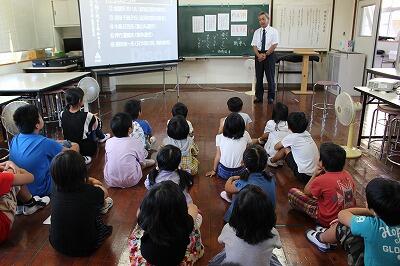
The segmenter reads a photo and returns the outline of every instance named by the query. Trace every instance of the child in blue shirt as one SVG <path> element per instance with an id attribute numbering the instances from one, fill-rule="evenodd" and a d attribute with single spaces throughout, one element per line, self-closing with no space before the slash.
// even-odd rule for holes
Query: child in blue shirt
<path id="1" fill-rule="evenodd" d="M 44 122 L 36 106 L 32 105 L 26 105 L 18 108 L 15 112 L 13 118 L 16 125 L 20 132 L 20 133 L 14 136 L 10 145 L 10 160 L 20 167 L 26 170 L 34 175 L 34 180 L 32 183 L 27 185 L 30 192 L 33 196 L 39 196 L 41 197 L 50 195 L 51 191 L 51 185 L 50 164 L 53 158 L 60 152 L 69 148 L 66 148 L 60 143 L 54 140 L 47 138 L 39 133 L 44 126 Z M 69 149 L 79 151 L 79 146 L 74 142 Z"/>
<path id="2" fill-rule="evenodd" d="M 152 134 L 152 129 L 148 121 L 146 120 L 138 119 L 140 118 L 142 114 L 141 105 L 141 101 L 139 100 L 134 99 L 129 101 L 125 104 L 124 111 L 130 115 L 132 117 L 133 123 L 136 122 L 141 128 L 142 129 L 145 136 L 145 146 L 146 150 L 150 150 L 153 149 L 156 139 Z"/>
<path id="3" fill-rule="evenodd" d="M 334 223 L 326 232 L 317 232 L 313 242 L 318 248 L 320 244 L 334 243 L 339 242 L 349 254 L 348 256 L 354 265 L 362 265 L 362 258 L 365 266 L 379 266 L 400 265 L 400 182 L 384 178 L 375 178 L 368 183 L 366 190 L 367 208 L 352 208 L 341 211 L 338 216 L 338 223 Z M 314 232 L 310 230 L 307 235 Z"/>
<path id="4" fill-rule="evenodd" d="M 236 176 L 230 177 L 227 181 L 225 185 L 225 191 L 221 192 L 221 197 L 229 202 L 233 202 L 232 203 L 229 208 L 224 217 L 224 219 L 227 223 L 229 221 L 233 208 L 234 203 L 236 199 L 236 195 L 249 184 L 254 185 L 261 188 L 263 192 L 267 195 L 271 202 L 273 207 L 275 208 L 276 196 L 276 185 L 274 177 L 270 174 L 265 172 L 264 170 L 267 164 L 268 157 L 265 150 L 261 146 L 257 145 L 252 145 L 247 148 L 243 154 L 243 161 L 246 168 L 246 172 L 241 176 Z"/>

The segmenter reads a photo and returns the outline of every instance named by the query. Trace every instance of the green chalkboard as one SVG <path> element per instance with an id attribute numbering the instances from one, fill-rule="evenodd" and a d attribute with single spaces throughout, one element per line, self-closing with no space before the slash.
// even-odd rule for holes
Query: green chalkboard
<path id="1" fill-rule="evenodd" d="M 262 11 L 269 12 L 269 5 L 213 5 L 191 6 L 179 6 L 179 51 L 181 57 L 195 57 L 218 56 L 240 56 L 253 54 L 251 43 L 254 31 L 259 28 L 258 19 L 258 13 Z M 193 28 L 192 21 L 193 16 L 217 15 L 222 13 L 229 14 L 229 29 L 233 25 L 247 25 L 247 36 L 231 36 L 231 30 L 218 30 L 218 25 L 216 31 L 205 31 L 201 33 L 193 33 Z M 231 22 L 231 10 L 247 10 L 247 22 Z"/>

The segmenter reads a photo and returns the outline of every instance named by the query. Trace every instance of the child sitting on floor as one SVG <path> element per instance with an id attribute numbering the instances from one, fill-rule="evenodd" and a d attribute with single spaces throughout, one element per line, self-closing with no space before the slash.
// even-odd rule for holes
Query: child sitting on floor
<path id="1" fill-rule="evenodd" d="M 272 119 L 267 122 L 264 130 L 264 134 L 256 141 L 260 144 L 266 143 L 264 147 L 269 157 L 274 157 L 277 151 L 275 149 L 275 145 L 288 135 L 290 133 L 288 127 L 287 121 L 288 115 L 288 108 L 285 104 L 278 102 L 274 106 L 272 113 Z M 279 161 L 278 164 L 282 164 Z"/>
<path id="2" fill-rule="evenodd" d="M 338 216 L 338 223 L 333 223 L 331 227 L 325 232 L 310 230 L 307 233 L 307 238 L 323 252 L 329 247 L 329 243 L 340 243 L 348 254 L 348 259 L 349 265 L 383 266 L 396 265 L 400 265 L 400 182 L 384 178 L 375 178 L 369 182 L 366 188 L 366 192 L 367 208 L 352 208 L 341 211 Z"/>
<path id="3" fill-rule="evenodd" d="M 247 113 L 241 112 L 243 107 L 243 101 L 238 97 L 231 97 L 227 102 L 228 110 L 232 113 L 236 113 L 240 115 L 243 119 L 245 123 L 246 130 L 248 130 L 249 124 L 252 123 L 252 119 L 250 117 Z M 223 132 L 224 122 L 226 118 L 226 117 L 220 119 L 220 124 L 218 132 L 218 134 L 221 134 Z"/>
<path id="4" fill-rule="evenodd" d="M 145 186 L 148 190 L 156 184 L 168 180 L 170 180 L 177 184 L 182 190 L 185 195 L 188 204 L 192 203 L 192 199 L 187 189 L 193 185 L 193 179 L 191 175 L 187 172 L 178 168 L 181 162 L 181 153 L 180 149 L 174 146 L 170 145 L 166 145 L 160 149 L 157 155 L 157 168 L 153 169 L 148 175 L 145 181 Z"/>
<path id="5" fill-rule="evenodd" d="M 187 121 L 188 110 L 187 106 L 184 104 L 180 102 L 177 102 L 173 107 L 171 111 L 172 117 L 179 115 L 183 116 L 186 120 L 188 124 L 189 128 L 189 136 L 194 137 L 194 130 L 192 124 L 188 119 Z M 169 122 L 169 120 L 168 119 L 167 126 Z"/>
<path id="6" fill-rule="evenodd" d="M 25 185 L 30 183 L 34 180 L 34 176 L 25 170 L 17 167 L 13 162 L 8 161 L 6 162 L 0 163 L 0 244 L 6 241 L 9 237 L 16 213 L 17 203 L 17 199 L 26 202 L 30 202 L 34 203 L 35 201 Z M 39 209 L 45 207 L 43 206 L 34 204 L 30 207 L 28 206 L 24 208 L 33 209 L 29 212 L 34 212 Z M 49 203 L 49 197 L 44 197 L 47 204 Z"/>
<path id="7" fill-rule="evenodd" d="M 271 203 L 268 196 L 258 187 L 253 185 L 249 185 L 239 193 L 235 203 L 229 223 L 225 224 L 218 239 L 219 243 L 225 246 L 224 250 L 211 260 L 209 266 L 220 265 L 224 263 L 234 263 L 243 266 L 251 266 L 255 265 L 259 266 L 282 265 L 272 253 L 274 248 L 281 248 L 281 243 L 278 231 L 274 228 L 276 223 L 276 217 L 275 210 Z"/>
<path id="8" fill-rule="evenodd" d="M 264 170 L 267 164 L 267 155 L 265 149 L 258 145 L 250 145 L 245 151 L 243 155 L 243 161 L 246 168 L 246 172 L 240 176 L 236 176 L 230 177 L 227 181 L 225 185 L 225 191 L 221 192 L 221 197 L 229 202 L 233 202 L 232 203 L 229 208 L 224 217 L 225 222 L 228 222 L 230 218 L 237 194 L 245 187 L 250 184 L 260 187 L 270 200 L 275 209 L 275 202 L 276 186 L 275 179 L 270 173 L 266 173 Z"/>
<path id="9" fill-rule="evenodd" d="M 202 245 L 200 232 L 201 218 L 198 218 L 198 208 L 192 203 L 187 205 L 184 194 L 179 186 L 171 181 L 165 181 L 154 186 L 146 195 L 138 211 L 138 215 L 137 224 L 129 238 L 130 261 L 132 265 L 192 265 L 204 255 L 204 246 Z"/>
<path id="10" fill-rule="evenodd" d="M 55 185 L 55 189 L 52 196 L 51 221 L 49 240 L 54 249 L 68 256 L 88 256 L 101 246 L 101 245 L 112 232 L 112 226 L 105 225 L 100 214 L 105 214 L 112 206 L 112 199 L 108 197 L 108 193 L 100 181 L 87 176 L 87 170 L 84 159 L 79 153 L 72 151 L 66 151 L 56 156 L 52 162 L 51 167 L 51 172 Z"/>
<path id="11" fill-rule="evenodd" d="M 65 109 L 61 114 L 61 121 L 64 138 L 65 139 L 79 144 L 80 152 L 84 157 L 87 165 L 92 161 L 92 156 L 97 152 L 97 141 L 102 143 L 103 142 L 110 138 L 110 134 L 104 134 L 101 129 L 101 120 L 95 115 L 89 112 L 86 112 L 82 110 L 84 103 L 83 101 L 84 93 L 82 89 L 78 87 L 67 90 L 65 94 L 67 105 Z"/>
<path id="12" fill-rule="evenodd" d="M 110 125 L 114 136 L 107 141 L 105 147 L 105 156 L 104 179 L 106 183 L 109 187 L 114 187 L 125 188 L 134 186 L 139 182 L 142 177 L 142 168 L 150 167 L 154 165 L 155 161 L 151 159 L 145 159 L 149 155 L 139 140 L 129 137 L 132 130 L 132 120 L 128 113 L 117 113 L 112 119 Z"/>
<path id="13" fill-rule="evenodd" d="M 192 175 L 196 175 L 198 171 L 199 165 L 199 160 L 195 157 L 199 154 L 199 150 L 192 137 L 189 136 L 189 126 L 185 118 L 180 115 L 175 116 L 169 121 L 167 129 L 167 137 L 163 141 L 163 146 L 172 145 L 179 148 L 181 152 L 182 157 L 181 158 L 180 168 L 186 171 Z"/>
<path id="14" fill-rule="evenodd" d="M 355 188 L 353 178 L 347 171 L 343 170 L 346 160 L 346 152 L 341 146 L 331 143 L 323 143 L 320 147 L 320 158 L 318 166 L 312 177 L 306 185 L 303 193 L 300 189 L 294 188 L 290 189 L 288 193 L 289 204 L 294 209 L 304 212 L 324 227 L 328 227 L 333 220 L 337 219 L 337 215 L 341 210 L 355 206 Z"/>
<path id="15" fill-rule="evenodd" d="M 156 142 L 156 138 L 152 135 L 152 129 L 148 121 L 139 118 L 142 116 L 141 101 L 139 100 L 134 99 L 132 100 L 131 100 L 126 103 L 124 108 L 126 113 L 127 113 L 132 117 L 132 121 L 134 124 L 138 124 L 142 130 L 144 135 L 145 146 L 146 150 L 150 150 L 153 149 Z"/>
<path id="16" fill-rule="evenodd" d="M 216 154 L 214 159 L 213 170 L 207 173 L 206 176 L 211 177 L 217 174 L 220 178 L 227 179 L 233 176 L 240 176 L 245 172 L 245 168 L 242 163 L 243 154 L 248 144 L 252 144 L 252 140 L 249 134 L 245 129 L 245 123 L 241 115 L 232 112 L 225 120 L 223 129 L 223 133 L 216 136 Z"/>
<path id="17" fill-rule="evenodd" d="M 285 159 L 288 166 L 293 172 L 296 177 L 302 182 L 307 183 L 315 171 L 318 159 L 318 149 L 309 132 L 306 131 L 308 124 L 308 120 L 303 112 L 293 112 L 288 117 L 288 128 L 292 132 L 275 145 L 275 149 L 277 152 L 274 157 L 270 157 L 267 164 L 272 167 L 277 167 L 280 160 Z"/>
<path id="18" fill-rule="evenodd" d="M 75 143 L 65 142 L 64 146 L 60 143 L 54 140 L 47 138 L 39 133 L 44 128 L 44 122 L 37 107 L 33 105 L 25 105 L 18 108 L 14 113 L 13 118 L 20 133 L 13 137 L 10 146 L 10 160 L 20 167 L 26 170 L 34 175 L 34 181 L 26 186 L 32 195 L 41 197 L 50 195 L 52 186 L 52 181 L 50 173 L 50 164 L 53 158 L 59 153 L 64 150 L 70 149 L 79 151 L 79 146 Z M 19 205 L 19 211 L 21 208 Z"/>

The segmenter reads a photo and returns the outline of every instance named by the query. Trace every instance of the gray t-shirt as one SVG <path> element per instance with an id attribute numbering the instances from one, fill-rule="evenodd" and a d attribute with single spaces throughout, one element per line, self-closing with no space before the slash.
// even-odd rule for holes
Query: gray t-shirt
<path id="1" fill-rule="evenodd" d="M 163 170 L 161 171 L 160 171 L 155 180 L 156 185 L 157 184 L 160 183 L 164 181 L 172 181 L 178 185 L 179 185 L 180 181 L 180 178 L 177 172 L 175 171 L 167 171 Z M 183 192 L 185 196 L 186 200 L 188 204 L 193 202 L 191 196 L 187 191 L 186 188 Z M 150 184 L 149 177 L 148 175 L 144 183 L 146 188 L 149 190 L 150 190 L 152 186 Z"/>
<path id="2" fill-rule="evenodd" d="M 238 264 L 242 266 L 251 266 L 255 265 L 262 266 L 269 266 L 272 254 L 273 248 L 281 248 L 282 245 L 280 239 L 278 231 L 274 227 L 272 230 L 273 238 L 264 241 L 260 243 L 255 245 L 251 245 L 246 242 L 242 239 L 236 236 L 235 230 L 227 223 L 223 228 L 219 237 L 218 238 L 218 242 L 225 245 L 226 259 L 225 257 L 224 263 L 234 263 Z"/>

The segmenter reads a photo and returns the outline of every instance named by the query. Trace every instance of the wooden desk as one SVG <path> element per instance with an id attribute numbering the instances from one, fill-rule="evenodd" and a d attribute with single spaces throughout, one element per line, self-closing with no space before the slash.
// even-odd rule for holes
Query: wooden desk
<path id="1" fill-rule="evenodd" d="M 295 49 L 294 48 L 293 53 L 303 56 L 302 71 L 301 89 L 296 91 L 291 91 L 292 93 L 297 95 L 306 94 L 313 94 L 313 92 L 307 90 L 308 85 L 309 65 L 309 57 L 313 55 L 318 55 L 318 53 L 311 49 Z"/>
<path id="2" fill-rule="evenodd" d="M 24 68 L 24 71 L 27 73 L 53 73 L 68 72 L 72 72 L 77 70 L 78 69 L 78 65 L 77 64 L 74 64 L 66 66 L 62 67 L 32 67 Z"/>
<path id="3" fill-rule="evenodd" d="M 367 74 L 371 74 L 377 76 L 387 78 L 396 79 L 400 80 L 400 71 L 395 69 L 396 68 L 367 68 L 366 71 Z"/>
<path id="4" fill-rule="evenodd" d="M 395 91 L 391 92 L 373 91 L 366 87 L 356 87 L 353 89 L 361 93 L 362 101 L 362 107 L 360 124 L 358 136 L 357 141 L 357 146 L 360 146 L 362 138 L 367 138 L 370 136 L 364 136 L 362 135 L 363 131 L 365 115 L 365 112 L 368 105 L 377 103 L 372 101 L 376 100 L 380 100 L 379 101 L 384 103 L 389 104 L 396 106 L 400 108 L 400 95 L 397 95 Z"/>
<path id="5" fill-rule="evenodd" d="M 12 74 L 0 75 L 0 95 L 12 95 L 33 94 L 37 95 L 54 89 L 72 82 L 77 81 L 86 76 L 90 75 L 90 72 L 70 72 L 66 73 L 18 73 Z"/>

